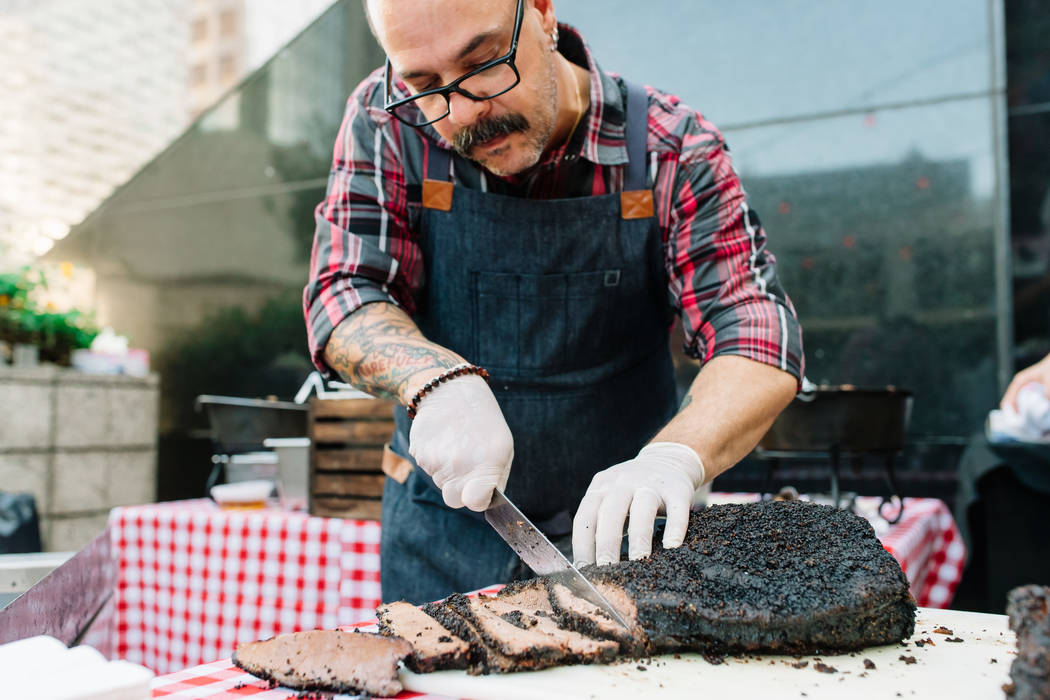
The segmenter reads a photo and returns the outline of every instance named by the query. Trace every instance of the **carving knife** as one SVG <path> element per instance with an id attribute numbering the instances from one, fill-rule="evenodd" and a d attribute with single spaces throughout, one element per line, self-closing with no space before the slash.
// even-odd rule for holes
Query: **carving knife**
<path id="1" fill-rule="evenodd" d="M 549 577 L 564 585 L 576 596 L 584 599 L 596 606 L 612 619 L 629 630 L 629 626 L 623 617 L 593 585 L 504 494 L 496 490 L 485 513 L 486 520 L 517 554 L 537 575 Z"/>

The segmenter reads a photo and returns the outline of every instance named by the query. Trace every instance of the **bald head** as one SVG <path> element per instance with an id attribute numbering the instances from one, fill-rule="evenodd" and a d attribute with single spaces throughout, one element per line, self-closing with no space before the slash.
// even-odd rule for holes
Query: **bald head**
<path id="1" fill-rule="evenodd" d="M 550 143 L 556 127 L 563 119 L 559 85 L 572 73 L 566 61 L 553 49 L 552 37 L 556 24 L 551 0 L 523 0 L 520 26 L 516 21 L 518 0 L 363 0 L 373 34 L 386 53 L 391 67 L 391 91 L 401 95 L 422 93 L 453 84 L 465 91 L 456 81 L 501 58 L 508 61 L 500 64 L 513 82 L 515 70 L 519 81 L 509 89 L 487 98 L 485 93 L 466 94 L 460 90 L 447 93 L 447 116 L 441 117 L 445 101 L 429 99 L 425 116 L 435 120 L 432 127 L 463 154 L 497 174 L 515 174 L 535 164 Z"/>

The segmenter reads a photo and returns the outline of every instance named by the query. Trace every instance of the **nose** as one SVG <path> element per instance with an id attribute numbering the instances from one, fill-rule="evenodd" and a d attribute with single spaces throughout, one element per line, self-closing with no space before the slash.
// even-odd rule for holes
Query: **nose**
<path id="1" fill-rule="evenodd" d="M 481 115 L 488 109 L 487 101 L 478 101 L 472 100 L 458 93 L 453 92 L 449 97 L 449 111 L 448 120 L 460 127 L 468 126 L 476 122 Z"/>

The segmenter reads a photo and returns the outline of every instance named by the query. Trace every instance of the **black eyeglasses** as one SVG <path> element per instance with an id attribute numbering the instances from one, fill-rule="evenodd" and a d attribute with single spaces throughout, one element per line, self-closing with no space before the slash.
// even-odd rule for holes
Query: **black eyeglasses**
<path id="1" fill-rule="evenodd" d="M 443 119 L 450 113 L 449 101 L 451 93 L 455 92 L 475 101 L 492 99 L 509 91 L 520 82 L 520 76 L 514 63 L 523 16 L 523 0 L 518 0 L 510 49 L 504 56 L 493 60 L 467 73 L 445 86 L 420 92 L 407 98 L 392 101 L 393 86 L 392 67 L 388 57 L 385 66 L 385 109 L 402 122 L 413 127 L 421 127 Z"/>

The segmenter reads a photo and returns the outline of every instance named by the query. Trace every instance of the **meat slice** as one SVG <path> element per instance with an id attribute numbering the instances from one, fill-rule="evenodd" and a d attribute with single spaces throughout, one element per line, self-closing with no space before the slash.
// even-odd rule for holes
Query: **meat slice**
<path id="1" fill-rule="evenodd" d="M 396 695 L 403 689 L 397 673 L 398 662 L 412 654 L 412 646 L 403 639 L 363 633 L 350 633 L 333 630 L 313 630 L 280 635 L 267 640 L 239 644 L 233 656 L 233 663 L 250 674 L 276 682 L 285 687 L 304 690 L 321 690 L 342 693 L 364 693 L 384 697 Z"/>
<path id="2" fill-rule="evenodd" d="M 1012 696 L 1021 700 L 1050 698 L 1050 586 L 1028 585 L 1013 589 L 1008 595 L 1007 613 L 1010 627 L 1017 634 L 1018 655 L 1011 664 L 1010 673 L 1013 689 Z"/>
<path id="3" fill-rule="evenodd" d="M 494 598 L 482 599 L 482 606 L 513 625 L 522 629 L 531 630 L 544 634 L 564 649 L 567 663 L 593 663 L 611 661 L 620 651 L 620 644 L 615 640 L 599 639 L 559 626 L 557 617 L 551 605 L 547 588 L 542 581 L 535 580 L 509 586 Z"/>
<path id="4" fill-rule="evenodd" d="M 405 661 L 408 668 L 418 673 L 424 673 L 440 670 L 468 668 L 469 644 L 453 634 L 435 619 L 410 603 L 401 601 L 383 605 L 376 609 L 380 632 L 385 635 L 400 637 L 410 642 L 414 651 Z"/>
<path id="5" fill-rule="evenodd" d="M 460 638 L 466 641 L 469 646 L 467 672 L 473 675 L 484 674 L 492 672 L 510 672 L 518 670 L 516 659 L 488 646 L 483 639 L 481 633 L 470 620 L 461 613 L 462 605 L 458 603 L 459 599 L 466 599 L 464 595 L 456 593 L 443 601 L 425 604 L 423 610 Z"/>
<path id="6" fill-rule="evenodd" d="M 898 641 L 913 634 L 916 607 L 901 567 L 881 545 L 867 521 L 851 513 L 826 506 L 798 501 L 713 506 L 692 514 L 684 545 L 668 550 L 657 547 L 649 558 L 599 567 L 589 566 L 582 571 L 613 601 L 629 601 L 635 609 L 623 611 L 643 629 L 654 652 L 683 649 L 723 652 L 809 653 L 850 650 Z"/>
<path id="7" fill-rule="evenodd" d="M 636 606 L 620 587 L 598 582 L 596 587 L 630 625 L 630 629 L 626 629 L 602 610 L 587 600 L 576 596 L 564 585 L 548 579 L 546 583 L 549 604 L 560 625 L 565 628 L 574 630 L 591 637 L 615 641 L 620 648 L 620 653 L 626 656 L 638 657 L 650 654 L 650 646 L 644 629 L 638 624 Z"/>
<path id="8" fill-rule="evenodd" d="M 460 594 L 454 594 L 441 603 L 424 608 L 450 629 L 470 641 L 472 653 L 471 673 L 508 672 L 540 669 L 555 665 L 609 661 L 616 656 L 618 645 L 614 642 L 592 639 L 572 631 L 559 628 L 549 612 L 544 612 L 545 589 L 538 586 L 536 591 L 524 593 L 516 600 L 509 595 L 501 599 L 481 597 L 472 599 Z"/>

